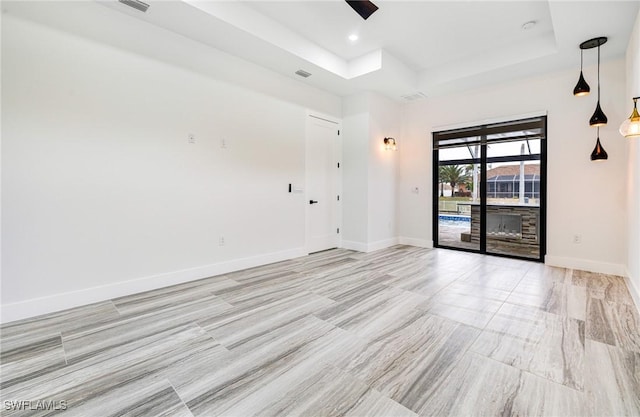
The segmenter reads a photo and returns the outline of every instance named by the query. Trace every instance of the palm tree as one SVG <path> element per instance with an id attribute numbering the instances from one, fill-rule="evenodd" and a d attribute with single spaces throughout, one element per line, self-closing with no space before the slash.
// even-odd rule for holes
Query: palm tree
<path id="1" fill-rule="evenodd" d="M 473 164 L 469 164 L 464 167 L 465 173 L 465 185 L 467 190 L 469 191 L 473 191 L 474 189 L 473 179 L 474 171 L 474 166 Z"/>
<path id="2" fill-rule="evenodd" d="M 464 183 L 468 181 L 468 176 L 464 167 L 457 165 L 448 165 L 439 167 L 440 181 L 443 182 L 447 182 L 450 184 L 452 192 L 453 197 L 456 184 Z"/>
<path id="3" fill-rule="evenodd" d="M 439 169 L 439 178 L 438 178 L 440 186 L 440 197 L 443 197 L 444 195 L 444 183 L 446 182 L 444 178 L 443 177 L 443 166 L 440 166 Z"/>

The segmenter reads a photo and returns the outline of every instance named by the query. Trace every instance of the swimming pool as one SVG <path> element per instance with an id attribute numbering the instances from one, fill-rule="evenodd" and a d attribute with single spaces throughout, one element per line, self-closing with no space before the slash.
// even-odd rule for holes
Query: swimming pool
<path id="1" fill-rule="evenodd" d="M 470 228 L 471 221 L 470 216 L 454 215 L 449 215 L 439 214 L 438 219 L 439 217 L 439 224 L 442 225 L 458 227 Z"/>
<path id="2" fill-rule="evenodd" d="M 471 220 L 470 216 L 456 215 L 449 215 L 439 214 L 439 220 L 453 221 L 460 222 L 465 222 L 469 223 Z"/>

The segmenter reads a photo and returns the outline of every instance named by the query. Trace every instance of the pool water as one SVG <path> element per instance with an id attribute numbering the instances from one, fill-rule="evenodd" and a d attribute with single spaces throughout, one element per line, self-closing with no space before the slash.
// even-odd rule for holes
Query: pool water
<path id="1" fill-rule="evenodd" d="M 451 215 L 445 215 L 439 214 L 439 224 L 441 225 L 455 227 L 466 228 L 470 228 L 471 220 L 469 216 Z"/>

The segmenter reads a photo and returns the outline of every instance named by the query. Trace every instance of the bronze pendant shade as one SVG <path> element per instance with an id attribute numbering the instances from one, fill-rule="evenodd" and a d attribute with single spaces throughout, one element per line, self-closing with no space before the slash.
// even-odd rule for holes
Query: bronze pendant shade
<path id="1" fill-rule="evenodd" d="M 600 103 L 600 46 L 605 43 L 607 40 L 606 36 L 592 39 L 581 44 L 581 49 L 585 44 L 587 48 L 597 47 L 598 55 L 597 69 L 598 79 L 597 90 L 598 88 L 598 99 L 595 111 L 590 119 L 589 124 L 595 127 L 606 125 L 608 121 L 607 117 L 601 108 Z"/>
<path id="2" fill-rule="evenodd" d="M 599 128 L 598 126 L 597 135 L 597 141 L 593 151 L 592 152 L 590 157 L 591 161 L 599 161 L 606 160 L 608 159 L 608 155 L 607 153 L 602 146 L 600 142 L 599 135 Z"/>
<path id="3" fill-rule="evenodd" d="M 590 87 L 584 78 L 583 73 L 583 49 L 581 49 L 581 68 L 578 82 L 574 88 L 573 93 L 576 96 L 583 96 L 588 95 L 590 91 Z"/>
<path id="4" fill-rule="evenodd" d="M 598 100 L 594 113 L 591 117 L 589 123 L 592 126 L 597 127 L 601 126 L 606 125 L 608 121 L 607 117 L 601 109 L 599 101 Z"/>

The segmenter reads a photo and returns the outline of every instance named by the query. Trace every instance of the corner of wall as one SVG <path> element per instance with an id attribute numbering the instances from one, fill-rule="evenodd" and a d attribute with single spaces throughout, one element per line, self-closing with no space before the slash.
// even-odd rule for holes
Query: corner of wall
<path id="1" fill-rule="evenodd" d="M 631 139 L 626 141 L 627 161 L 627 182 L 626 186 L 627 208 L 626 244 L 627 248 L 626 265 L 626 275 L 627 284 L 637 306 L 640 312 L 640 260 L 638 256 L 640 252 L 640 195 L 637 190 L 640 185 L 640 139 Z M 635 20 L 634 28 L 630 37 L 626 53 L 626 107 L 630 110 L 631 98 L 640 95 L 640 9 Z"/>
<path id="2" fill-rule="evenodd" d="M 406 237 L 399 237 L 398 239 L 400 244 L 418 247 L 423 248 L 431 249 L 435 246 L 433 246 L 433 241 L 428 240 L 426 239 L 422 239 Z"/>
<path id="3" fill-rule="evenodd" d="M 630 293 L 634 301 L 637 310 L 640 315 L 640 288 L 634 283 L 640 282 L 640 277 L 633 277 L 628 269 L 626 274 L 624 278 Z"/>

